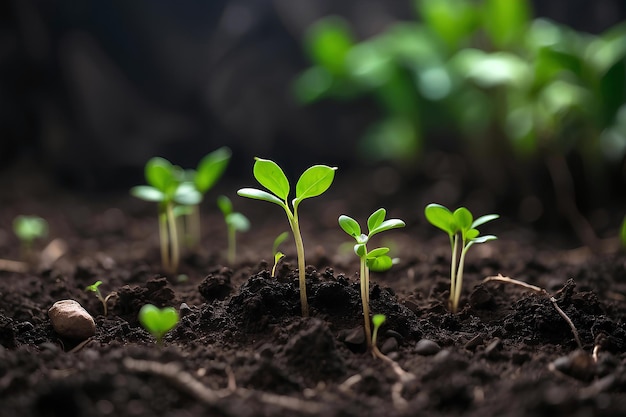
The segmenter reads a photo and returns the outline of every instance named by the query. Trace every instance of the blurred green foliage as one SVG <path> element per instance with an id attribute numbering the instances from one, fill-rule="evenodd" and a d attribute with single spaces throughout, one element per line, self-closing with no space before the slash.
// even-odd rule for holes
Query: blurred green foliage
<path id="1" fill-rule="evenodd" d="M 365 96 L 374 97 L 381 110 L 381 119 L 372 123 L 362 141 L 365 156 L 398 160 L 415 160 L 425 144 L 426 133 L 446 133 L 465 138 L 469 147 L 480 152 L 489 150 L 497 140 L 500 152 L 503 146 L 516 157 L 575 150 L 592 165 L 608 160 L 621 160 L 626 152 L 626 24 L 620 24 L 599 35 L 583 33 L 542 18 L 533 18 L 529 0 L 414 0 L 417 21 L 395 23 L 377 36 L 358 42 L 349 24 L 340 18 L 332 16 L 320 20 L 309 29 L 305 39 L 305 49 L 313 64 L 294 82 L 294 93 L 301 103 L 309 103 L 324 99 L 350 100 Z"/>

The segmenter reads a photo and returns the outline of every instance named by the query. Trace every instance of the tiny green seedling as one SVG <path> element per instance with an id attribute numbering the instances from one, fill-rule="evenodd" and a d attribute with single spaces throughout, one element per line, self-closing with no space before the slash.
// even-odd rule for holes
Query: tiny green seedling
<path id="1" fill-rule="evenodd" d="M 218 197 L 217 202 L 218 207 L 223 213 L 228 232 L 228 251 L 227 256 L 229 264 L 234 265 L 236 258 L 236 232 L 244 232 L 248 231 L 250 227 L 250 223 L 247 217 L 238 212 L 234 212 L 231 200 L 223 195 Z"/>
<path id="2" fill-rule="evenodd" d="M 620 226 L 619 237 L 619 238 L 622 248 L 626 249 L 626 216 L 625 216 Z"/>
<path id="3" fill-rule="evenodd" d="M 372 236 L 384 231 L 404 227 L 406 223 L 399 219 L 391 219 L 385 220 L 386 212 L 385 208 L 380 208 L 373 213 L 368 219 L 367 223 L 368 227 L 368 235 L 362 234 L 360 224 L 350 217 L 345 215 L 341 215 L 338 220 L 340 226 L 345 232 L 356 240 L 354 251 L 360 259 L 360 273 L 361 295 L 366 337 L 369 349 L 372 345 L 369 312 L 369 274 L 370 270 L 380 272 L 390 269 L 393 264 L 393 260 L 388 256 L 389 248 L 383 247 L 378 248 L 368 251 L 367 244 Z"/>
<path id="4" fill-rule="evenodd" d="M 164 335 L 176 326 L 179 320 L 179 313 L 172 307 L 166 307 L 161 309 L 151 304 L 146 304 L 140 309 L 138 318 L 143 327 L 155 337 L 159 345 L 161 345 Z"/>
<path id="5" fill-rule="evenodd" d="M 274 262 L 271 273 L 272 278 L 276 277 L 275 276 L 276 268 L 280 260 L 285 257 L 285 254 L 279 251 L 278 248 L 287 238 L 289 235 L 289 233 L 285 231 L 277 236 L 273 243 L 272 251 Z"/>
<path id="6" fill-rule="evenodd" d="M 249 198 L 261 200 L 273 203 L 282 207 L 286 213 L 293 234 L 297 252 L 298 262 L 300 299 L 303 316 L 308 316 L 308 303 L 306 293 L 306 281 L 304 247 L 299 225 L 298 209 L 300 204 L 303 200 L 321 195 L 331 186 L 337 168 L 324 165 L 315 165 L 305 170 L 297 181 L 295 193 L 296 197 L 291 201 L 292 211 L 288 201 L 290 189 L 290 184 L 282 169 L 273 161 L 259 158 L 255 158 L 253 173 L 258 182 L 270 192 L 252 188 L 243 188 L 238 191 L 238 195 Z"/>
<path id="7" fill-rule="evenodd" d="M 377 339 L 378 331 L 381 326 L 385 321 L 386 320 L 386 316 L 382 314 L 375 314 L 372 318 L 373 329 L 372 338 L 372 346 L 375 347 L 377 346 Z"/>
<path id="8" fill-rule="evenodd" d="M 108 309 L 108 301 L 113 297 L 117 295 L 117 293 L 113 292 L 104 297 L 99 288 L 102 283 L 103 282 L 99 280 L 85 288 L 85 291 L 94 292 L 99 301 L 102 303 L 103 309 L 103 313 L 106 318 Z"/>
<path id="9" fill-rule="evenodd" d="M 48 234 L 48 224 L 46 220 L 37 216 L 18 215 L 13 221 L 13 228 L 14 232 L 21 242 L 21 255 L 24 260 L 30 260 L 32 257 L 32 252 L 34 240 L 46 238 Z"/>
<path id="10" fill-rule="evenodd" d="M 173 165 L 164 158 L 156 157 L 148 161 L 145 168 L 145 177 L 148 185 L 134 186 L 130 191 L 133 196 L 144 200 L 158 203 L 159 231 L 162 265 L 167 272 L 174 273 L 178 268 L 180 253 L 175 209 L 177 205 L 190 206 L 199 204 L 202 199 L 202 195 L 191 183 L 184 181 L 184 174 L 181 168 Z"/>
<path id="11" fill-rule="evenodd" d="M 444 206 L 432 203 L 426 206 L 425 211 L 425 217 L 432 225 L 444 231 L 449 235 L 452 254 L 451 261 L 451 273 L 450 277 L 451 281 L 449 304 L 450 310 L 455 314 L 458 310 L 458 306 L 462 287 L 464 263 L 466 254 L 469 249 L 472 245 L 487 242 L 498 238 L 493 235 L 480 236 L 477 227 L 500 217 L 496 214 L 484 215 L 474 220 L 471 212 L 466 207 L 461 207 L 452 212 Z"/>

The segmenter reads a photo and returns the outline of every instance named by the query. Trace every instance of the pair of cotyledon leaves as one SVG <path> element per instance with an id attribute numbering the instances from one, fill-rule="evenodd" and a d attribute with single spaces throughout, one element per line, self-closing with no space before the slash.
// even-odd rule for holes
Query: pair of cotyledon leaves
<path id="1" fill-rule="evenodd" d="M 237 191 L 240 196 L 261 200 L 274 203 L 284 208 L 288 208 L 287 202 L 290 191 L 290 185 L 288 180 L 282 169 L 274 161 L 259 158 L 255 158 L 255 163 L 253 169 L 253 174 L 257 181 L 270 192 L 265 191 L 253 188 L 244 188 Z M 320 195 L 326 191 L 332 183 L 337 168 L 324 165 L 314 165 L 303 172 L 296 184 L 296 197 L 292 200 L 292 204 L 295 210 L 302 200 Z"/>
<path id="2" fill-rule="evenodd" d="M 452 212 L 444 206 L 432 203 L 425 207 L 425 215 L 428 221 L 434 226 L 446 232 L 452 240 L 455 234 L 460 233 L 464 244 L 484 243 L 491 240 L 495 240 L 497 236 L 491 235 L 480 236 L 480 233 L 476 227 L 498 218 L 500 215 L 494 214 L 485 215 L 474 220 L 471 212 L 466 207 L 461 207 Z"/>
<path id="3" fill-rule="evenodd" d="M 140 310 L 138 318 L 143 327 L 147 330 L 159 341 L 162 339 L 165 334 L 176 326 L 180 318 L 178 312 L 172 307 L 166 307 L 161 309 L 151 304 L 145 304 Z"/>
<path id="4" fill-rule="evenodd" d="M 365 258 L 367 266 L 371 270 L 380 272 L 391 268 L 393 261 L 387 254 L 390 248 L 383 247 L 377 248 L 367 252 L 366 245 L 371 237 L 381 232 L 397 228 L 404 227 L 405 223 L 399 219 L 391 219 L 385 220 L 386 212 L 385 208 L 380 208 L 369 217 L 367 222 L 368 228 L 368 234 L 363 234 L 360 226 L 357 221 L 346 215 L 341 215 L 338 220 L 340 226 L 346 233 L 354 238 L 357 243 L 354 247 L 355 252 L 361 259 Z"/>
<path id="5" fill-rule="evenodd" d="M 199 204 L 202 200 L 202 195 L 216 183 L 226 168 L 231 156 L 230 148 L 222 147 L 206 155 L 200 162 L 196 170 L 184 170 L 163 158 L 157 157 L 150 159 L 145 166 L 145 177 L 148 185 L 135 186 L 130 190 L 133 195 L 144 200 L 155 202 L 173 202 L 183 205 L 192 205 Z"/>

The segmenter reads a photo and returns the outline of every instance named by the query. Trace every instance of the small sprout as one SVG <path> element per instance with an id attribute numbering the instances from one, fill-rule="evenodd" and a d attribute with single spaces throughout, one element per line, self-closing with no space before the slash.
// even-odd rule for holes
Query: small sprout
<path id="1" fill-rule="evenodd" d="M 102 295 L 101 291 L 100 291 L 99 287 L 103 282 L 99 280 L 94 283 L 86 287 L 84 291 L 94 292 L 96 296 L 103 306 L 103 313 L 106 318 L 108 310 L 107 304 L 110 298 L 118 295 L 115 291 L 107 295 L 106 297 Z"/>
<path id="2" fill-rule="evenodd" d="M 259 158 L 255 158 L 253 173 L 258 182 L 270 192 L 252 188 L 243 188 L 238 191 L 239 196 L 270 202 L 281 206 L 286 213 L 293 234 L 297 252 L 299 277 L 299 285 L 302 315 L 306 317 L 309 313 L 306 291 L 306 281 L 304 247 L 299 224 L 298 209 L 300 204 L 303 200 L 321 195 L 331 186 L 337 168 L 321 165 L 315 165 L 304 171 L 297 182 L 295 192 L 296 196 L 291 202 L 292 210 L 289 203 L 290 184 L 282 169 L 273 161 Z"/>
<path id="3" fill-rule="evenodd" d="M 13 221 L 13 228 L 14 232 L 21 242 L 21 252 L 23 260 L 28 260 L 32 258 L 32 251 L 34 240 L 46 238 L 48 234 L 48 224 L 46 220 L 37 216 L 18 215 Z"/>
<path id="4" fill-rule="evenodd" d="M 372 348 L 372 340 L 370 327 L 369 308 L 369 274 L 370 270 L 380 272 L 390 269 L 393 264 L 393 260 L 388 256 L 389 248 L 383 247 L 378 248 L 368 251 L 366 246 L 372 236 L 384 231 L 404 227 L 406 223 L 399 219 L 393 219 L 385 220 L 386 212 L 385 208 L 380 208 L 369 217 L 367 222 L 368 228 L 368 235 L 362 234 L 360 224 L 350 217 L 345 215 L 341 215 L 338 220 L 340 226 L 345 232 L 356 240 L 354 251 L 360 259 L 360 273 L 361 295 L 366 337 L 367 342 L 370 349 Z"/>
<path id="5" fill-rule="evenodd" d="M 274 262 L 271 273 L 272 278 L 276 277 L 275 276 L 276 268 L 280 260 L 285 257 L 285 254 L 279 251 L 278 252 L 278 247 L 286 240 L 289 235 L 289 232 L 283 232 L 277 236 L 273 243 L 272 254 L 273 254 Z"/>
<path id="6" fill-rule="evenodd" d="M 195 189 L 194 185 L 184 181 L 184 171 L 179 167 L 173 165 L 164 158 L 156 157 L 148 161 L 145 168 L 145 177 L 148 185 L 144 185 L 132 187 L 130 191 L 132 195 L 143 200 L 158 203 L 160 245 L 161 251 L 162 266 L 168 273 L 174 273 L 178 267 L 180 256 L 176 218 L 176 207 L 198 205 L 202 199 L 201 193 Z"/>
<path id="7" fill-rule="evenodd" d="M 425 217 L 432 225 L 444 231 L 449 235 L 452 254 L 451 261 L 451 283 L 449 303 L 450 310 L 455 314 L 458 310 L 458 306 L 462 287 L 464 263 L 466 254 L 469 249 L 472 245 L 487 242 L 498 238 L 493 235 L 480 236 L 477 227 L 500 217 L 496 214 L 483 215 L 474 221 L 472 213 L 467 208 L 463 207 L 457 209 L 453 212 L 441 205 L 437 204 L 428 204 L 425 209 Z"/>
<path id="8" fill-rule="evenodd" d="M 146 304 L 140 309 L 138 318 L 143 327 L 155 337 L 159 345 L 161 345 L 165 334 L 176 326 L 179 320 L 179 313 L 172 307 L 167 307 L 160 309 L 151 304 Z"/>
<path id="9" fill-rule="evenodd" d="M 372 318 L 373 327 L 372 340 L 372 346 L 375 347 L 377 343 L 377 339 L 378 331 L 381 326 L 385 321 L 386 320 L 386 316 L 382 314 L 375 314 Z"/>
<path id="10" fill-rule="evenodd" d="M 620 227 L 619 238 L 622 248 L 625 248 L 626 250 L 626 216 L 625 216 L 622 222 Z"/>
<path id="11" fill-rule="evenodd" d="M 223 195 L 218 197 L 217 202 L 218 207 L 223 213 L 228 232 L 228 253 L 227 257 L 230 265 L 234 265 L 236 258 L 236 232 L 244 232 L 248 231 L 250 227 L 250 223 L 247 217 L 238 212 L 234 212 L 231 200 Z"/>

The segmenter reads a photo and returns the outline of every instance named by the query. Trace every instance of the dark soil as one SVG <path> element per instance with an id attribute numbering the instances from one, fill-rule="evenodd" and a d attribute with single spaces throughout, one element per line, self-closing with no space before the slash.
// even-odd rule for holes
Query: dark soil
<path id="1" fill-rule="evenodd" d="M 239 262 L 228 267 L 224 257 L 226 237 L 223 222 L 209 201 L 203 207 L 203 241 L 199 249 L 185 252 L 179 275 L 166 276 L 160 266 L 154 207 L 125 195 L 111 198 L 66 196 L 44 185 L 35 197 L 6 183 L 0 221 L 0 259 L 20 259 L 18 244 L 8 227 L 14 215 L 35 213 L 50 220 L 52 236 L 66 241 L 69 251 L 51 266 L 36 268 L 27 273 L 0 271 L 0 412 L 2 416 L 299 416 L 310 415 L 337 416 L 626 416 L 626 255 L 594 256 L 561 238 L 518 227 L 504 218 L 485 228 L 501 239 L 471 249 L 467 261 L 461 312 L 453 314 L 447 311 L 449 249 L 446 238 L 424 222 L 419 199 L 388 207 L 389 215 L 407 220 L 407 228 L 390 232 L 380 240 L 390 245 L 400 261 L 389 273 L 372 273 L 371 311 L 388 316 L 380 332 L 378 347 L 406 373 L 401 377 L 392 365 L 367 353 L 363 336 L 357 260 L 335 220 L 341 214 L 351 214 L 363 222 L 379 201 L 349 200 L 354 191 L 339 179 L 333 192 L 302 205 L 303 234 L 307 253 L 307 288 L 312 317 L 301 318 L 294 252 L 290 240 L 282 244 L 287 256 L 274 279 L 269 274 L 272 240 L 288 226 L 279 208 L 266 203 L 233 198 L 237 209 L 252 217 L 252 231 L 239 236 Z M 76 299 L 96 318 L 96 335 L 85 342 L 60 339 L 53 329 L 46 311 L 60 299 Z M 137 312 L 145 303 L 179 308 L 182 319 L 160 347 L 138 323 Z M 576 326 L 583 348 L 579 350 L 572 331 L 548 297 L 510 284 L 481 283 L 482 278 L 500 273 L 545 288 Z M 100 279 L 105 293 L 116 292 L 105 318 L 99 301 L 83 288 Z"/>

